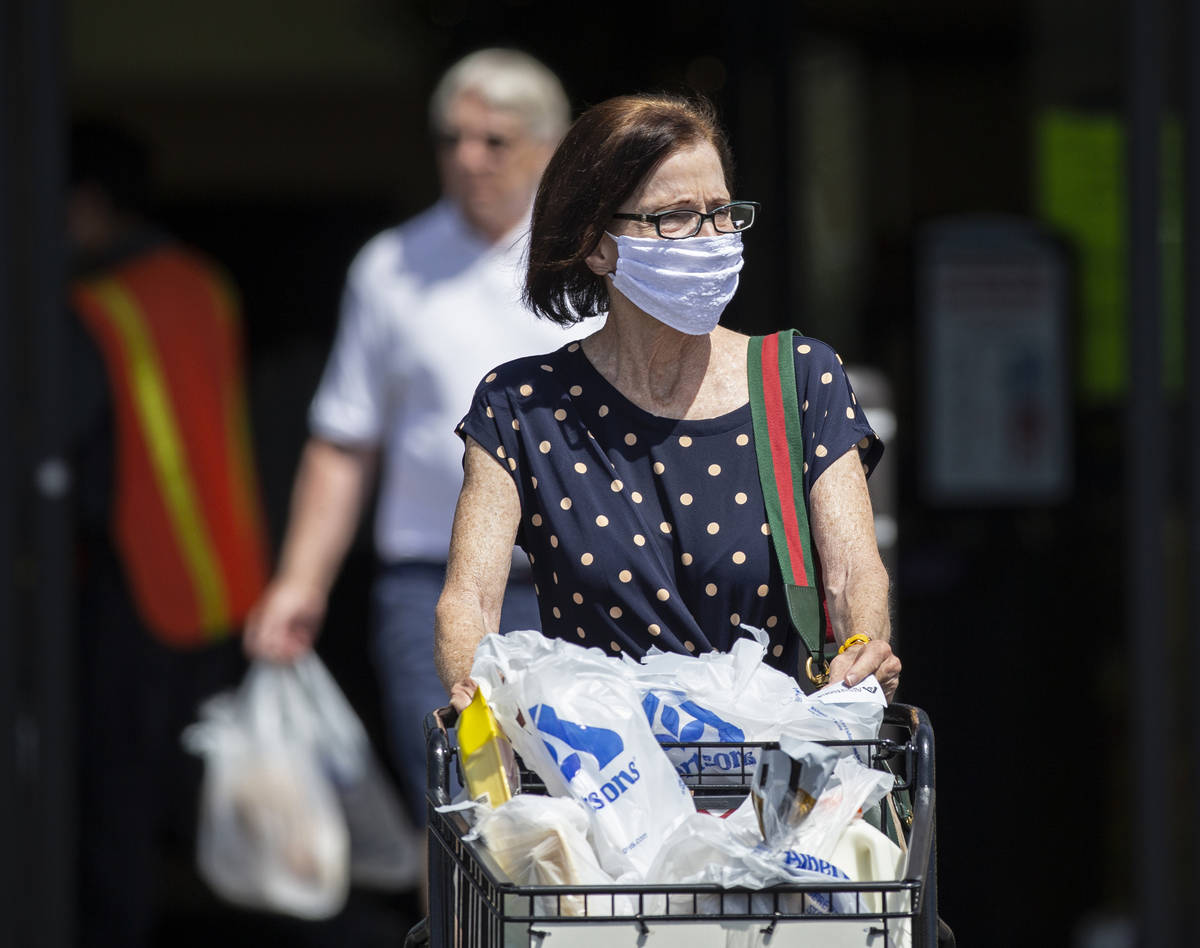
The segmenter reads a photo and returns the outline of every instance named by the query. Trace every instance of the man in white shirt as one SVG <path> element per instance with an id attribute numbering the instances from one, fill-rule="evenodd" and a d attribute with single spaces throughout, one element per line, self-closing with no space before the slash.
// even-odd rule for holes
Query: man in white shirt
<path id="1" fill-rule="evenodd" d="M 394 756 L 414 821 L 423 826 L 425 775 L 422 716 L 447 700 L 432 663 L 434 610 L 443 581 L 453 514 L 462 478 L 462 446 L 453 429 L 469 407 L 476 385 L 489 367 L 519 356 L 556 349 L 569 338 L 560 327 L 537 319 L 520 303 L 529 210 L 540 175 L 569 122 L 569 102 L 556 77 L 538 61 L 513 50 L 489 49 L 473 53 L 449 68 L 433 93 L 430 112 L 444 197 L 426 212 L 369 240 L 349 268 L 336 341 L 310 412 L 310 432 L 293 489 L 290 516 L 276 573 L 246 625 L 245 644 L 250 656 L 288 662 L 312 648 L 326 611 L 328 596 L 356 529 L 377 465 L 381 465 L 374 538 L 381 566 L 372 593 L 372 646 Z M 539 628 L 536 601 L 524 559 L 515 562 L 500 628 Z"/>

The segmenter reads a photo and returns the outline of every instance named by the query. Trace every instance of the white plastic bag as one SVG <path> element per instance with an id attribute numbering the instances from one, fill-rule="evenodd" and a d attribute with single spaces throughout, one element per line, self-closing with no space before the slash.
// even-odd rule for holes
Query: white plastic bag
<path id="1" fill-rule="evenodd" d="M 480 838 L 509 880 L 520 886 L 545 886 L 611 885 L 613 881 L 600 865 L 588 837 L 589 819 L 586 809 L 577 800 L 525 794 L 516 796 L 494 809 L 489 806 L 472 805 L 474 825 L 463 841 Z M 593 902 L 604 902 L 603 906 L 593 904 L 591 912 L 585 911 L 584 895 L 540 897 L 535 900 L 534 914 L 579 916 L 611 911 L 611 898 L 593 896 Z"/>
<path id="2" fill-rule="evenodd" d="M 650 730 L 639 695 L 619 661 L 609 658 L 597 649 L 587 649 L 533 632 L 515 632 L 486 636 L 477 649 L 471 677 L 480 684 L 500 724 L 524 763 L 540 775 L 553 796 L 570 796 L 586 805 L 591 819 L 593 840 L 601 866 L 618 881 L 642 879 L 665 837 L 695 809 L 692 798 Z"/>
<path id="3" fill-rule="evenodd" d="M 336 795 L 309 743 L 288 739 L 284 721 L 296 690 L 265 666 L 252 666 L 239 691 L 222 693 L 203 703 L 199 722 L 189 727 L 183 736 L 185 746 L 205 759 L 197 838 L 197 864 L 201 877 L 222 897 L 235 904 L 313 919 L 331 917 L 344 906 L 349 886 L 349 837 Z"/>
<path id="4" fill-rule="evenodd" d="M 310 654 L 293 665 L 252 664 L 239 689 L 214 696 L 200 707 L 200 720 L 184 731 L 183 745 L 206 760 L 196 848 L 199 872 L 218 894 L 234 903 L 313 919 L 335 915 L 344 905 L 351 880 L 380 885 L 410 886 L 420 873 L 420 849 L 375 758 L 362 725 L 317 656 Z"/>
<path id="5" fill-rule="evenodd" d="M 838 841 L 850 823 L 866 809 L 879 802 L 894 785 L 895 779 L 892 774 L 867 767 L 852 757 L 844 757 L 838 760 L 829 779 L 808 816 L 786 838 L 784 847 L 812 854 L 820 859 L 831 859 Z M 790 753 L 803 743 L 785 735 L 780 742 L 781 749 Z"/>
<path id="6" fill-rule="evenodd" d="M 763 842 L 751 796 L 724 820 L 704 813 L 688 819 L 663 845 L 646 878 L 647 883 L 713 883 L 726 888 L 759 889 L 782 883 L 805 883 L 855 880 L 856 861 L 843 866 L 842 862 L 856 853 L 853 845 L 840 846 L 850 825 L 858 818 L 861 808 L 875 803 L 893 786 L 894 776 L 863 766 L 853 755 L 838 758 L 810 812 L 794 829 Z M 793 913 L 835 914 L 856 911 L 855 893 L 813 893 L 804 896 L 787 894 L 780 897 L 779 909 Z M 725 893 L 723 900 L 715 896 L 698 898 L 694 911 L 698 914 L 714 914 L 720 911 L 773 911 L 770 895 Z M 785 735 L 780 742 L 782 751 L 797 759 L 813 745 Z M 689 897 L 671 897 L 670 911 L 685 913 L 692 911 Z"/>
<path id="7" fill-rule="evenodd" d="M 350 878 L 357 885 L 388 890 L 402 890 L 416 885 L 422 874 L 422 837 L 408 819 L 356 713 L 318 657 L 311 651 L 291 667 L 308 700 L 307 709 L 312 714 L 311 731 L 316 752 L 334 785 L 345 819 L 350 841 Z"/>
<path id="8" fill-rule="evenodd" d="M 822 883 L 848 880 L 848 875 L 830 862 L 795 852 L 772 850 L 763 845 L 756 831 L 747 832 L 745 820 L 725 820 L 699 812 L 681 825 L 665 842 L 646 879 L 648 883 L 716 884 L 723 888 L 756 890 L 779 884 Z M 669 910 L 671 914 L 716 914 L 742 911 L 773 912 L 773 896 L 750 892 L 700 896 L 694 903 L 691 895 L 670 896 L 664 897 L 647 896 L 647 912 Z M 787 894 L 779 897 L 780 910 L 793 913 L 820 914 L 855 911 L 854 893 L 817 893 L 806 896 Z"/>
<path id="9" fill-rule="evenodd" d="M 764 663 L 765 645 L 757 630 L 743 627 L 757 638 L 739 638 L 728 653 L 714 652 L 693 656 L 653 651 L 638 662 L 626 656 L 623 663 L 643 696 L 643 705 L 657 739 L 668 742 L 720 741 L 727 743 L 776 741 L 785 733 L 810 740 L 869 740 L 877 736 L 887 702 L 877 681 L 871 676 L 850 689 L 840 683 L 806 696 L 791 677 Z M 752 749 L 719 752 L 675 749 L 669 753 L 681 774 L 749 775 L 758 762 Z M 859 748 L 842 750 L 867 762 Z"/>

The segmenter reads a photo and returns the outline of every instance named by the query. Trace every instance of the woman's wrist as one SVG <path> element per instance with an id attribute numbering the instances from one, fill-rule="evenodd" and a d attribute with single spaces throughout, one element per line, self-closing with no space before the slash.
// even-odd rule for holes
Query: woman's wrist
<path id="1" fill-rule="evenodd" d="M 871 641 L 870 636 L 861 633 L 857 633 L 847 638 L 838 649 L 838 656 L 844 653 L 849 649 L 857 646 L 864 645 Z"/>

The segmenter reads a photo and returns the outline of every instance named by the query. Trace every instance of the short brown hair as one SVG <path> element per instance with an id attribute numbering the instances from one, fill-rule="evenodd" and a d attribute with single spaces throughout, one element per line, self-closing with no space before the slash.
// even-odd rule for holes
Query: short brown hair
<path id="1" fill-rule="evenodd" d="M 732 158 L 726 136 L 717 121 L 715 109 L 707 100 L 668 95 L 630 95 L 610 99 L 588 109 L 572 125 L 547 166 L 536 195 L 532 216 L 529 260 L 523 299 L 538 315 L 565 326 L 608 310 L 608 294 L 604 279 L 587 268 L 586 259 L 600 241 L 612 216 L 659 163 L 678 150 L 698 143 L 711 143 L 718 153 L 728 188 L 732 186 Z"/>

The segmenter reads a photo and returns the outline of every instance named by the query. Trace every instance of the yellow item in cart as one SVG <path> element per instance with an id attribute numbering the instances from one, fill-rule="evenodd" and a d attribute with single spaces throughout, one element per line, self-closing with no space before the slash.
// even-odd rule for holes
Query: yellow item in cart
<path id="1" fill-rule="evenodd" d="M 460 714 L 457 731 L 459 753 L 468 795 L 475 800 L 486 795 L 490 806 L 494 808 L 510 799 L 515 791 L 519 790 L 519 774 L 511 746 L 497 722 L 484 697 L 482 689 L 477 688 L 471 702 Z"/>

